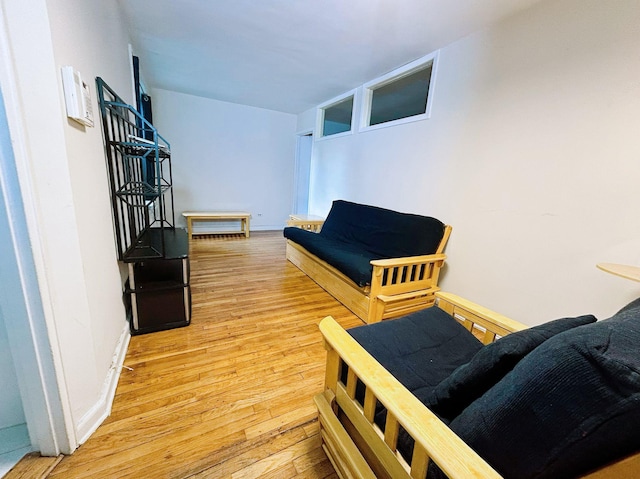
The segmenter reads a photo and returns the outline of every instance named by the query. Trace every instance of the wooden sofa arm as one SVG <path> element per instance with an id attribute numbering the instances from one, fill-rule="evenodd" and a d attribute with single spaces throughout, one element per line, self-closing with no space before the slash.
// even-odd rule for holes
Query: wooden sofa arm
<path id="1" fill-rule="evenodd" d="M 481 329 L 485 331 L 482 343 L 486 344 L 492 342 L 498 337 L 527 328 L 524 324 L 507 317 L 454 294 L 440 291 L 435 294 L 438 307 L 454 317 L 470 331 Z"/>
<path id="2" fill-rule="evenodd" d="M 293 227 L 297 227 L 305 230 L 315 232 L 319 232 L 323 226 L 324 220 L 287 220 L 287 226 Z"/>
<path id="3" fill-rule="evenodd" d="M 371 303 L 367 323 L 377 322 L 383 319 L 397 316 L 428 307 L 434 303 L 435 299 L 434 293 L 439 291 L 438 282 L 439 275 L 446 258 L 446 254 L 437 254 L 376 260 L 371 261 L 373 268 L 370 291 Z"/>
<path id="4" fill-rule="evenodd" d="M 489 478 L 501 478 L 499 474 L 469 447 L 366 351 L 330 316 L 321 321 L 320 326 L 328 353 L 325 398 L 335 394 L 335 401 L 364 439 L 385 472 L 392 477 L 425 478 L 429 460 L 434 461 L 450 479 Z M 396 449 L 399 425 L 403 427 L 415 441 L 414 454 L 407 471 L 397 456 Z M 385 430 L 380 432 L 373 422 L 376 400 L 388 410 Z M 365 384 L 365 400 L 362 408 L 355 405 L 355 383 L 358 378 Z M 345 386 L 339 380 L 341 360 L 349 366 L 349 378 Z M 346 458 L 351 467 L 361 467 L 362 458 Z M 334 417 L 328 419 L 321 416 L 322 420 L 335 422 Z M 380 472 L 374 465 L 373 471 L 377 476 Z M 365 477 L 370 471 L 363 472 L 359 476 Z M 370 432 L 378 430 L 377 434 Z"/>

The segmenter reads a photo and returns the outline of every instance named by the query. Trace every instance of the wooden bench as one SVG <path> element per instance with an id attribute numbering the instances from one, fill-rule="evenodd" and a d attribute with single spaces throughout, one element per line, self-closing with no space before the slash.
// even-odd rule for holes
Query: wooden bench
<path id="1" fill-rule="evenodd" d="M 244 233 L 245 237 L 249 239 L 250 229 L 250 213 L 237 211 L 222 211 L 200 212 L 189 211 L 181 213 L 186 219 L 189 238 L 191 238 L 195 234 L 229 234 Z M 194 221 L 230 221 L 233 220 L 240 220 L 240 231 L 226 231 L 194 232 L 192 227 Z"/>

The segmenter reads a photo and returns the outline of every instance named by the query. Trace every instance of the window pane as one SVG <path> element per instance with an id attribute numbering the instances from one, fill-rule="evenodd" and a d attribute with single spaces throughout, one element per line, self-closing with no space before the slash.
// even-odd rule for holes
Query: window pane
<path id="1" fill-rule="evenodd" d="M 351 131 L 351 125 L 353 105 L 353 95 L 351 97 L 324 109 L 323 132 L 323 136 L 327 136 L 339 133 Z"/>
<path id="2" fill-rule="evenodd" d="M 432 63 L 428 63 L 424 68 L 372 90 L 370 125 L 375 125 L 386 122 L 423 114 L 426 112 L 427 101 L 432 69 Z"/>

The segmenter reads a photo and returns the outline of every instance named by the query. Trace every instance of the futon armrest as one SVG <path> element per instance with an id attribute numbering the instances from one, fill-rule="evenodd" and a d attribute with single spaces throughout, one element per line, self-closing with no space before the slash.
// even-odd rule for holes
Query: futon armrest
<path id="1" fill-rule="evenodd" d="M 446 258 L 446 254 L 434 254 L 428 255 L 372 260 L 373 271 L 371 289 L 372 295 L 383 294 L 395 294 L 429 288 L 437 284 L 440 269 Z"/>
<path id="2" fill-rule="evenodd" d="M 445 260 L 447 256 L 444 254 L 433 254 L 429 255 L 425 255 L 405 257 L 372 260 L 371 264 L 375 267 L 387 268 L 396 267 L 417 265 L 419 264 L 441 262 Z"/>
<path id="3" fill-rule="evenodd" d="M 324 220 L 287 220 L 287 226 L 293 227 L 297 227 L 305 230 L 315 232 L 319 232 L 323 226 Z"/>
<path id="4" fill-rule="evenodd" d="M 435 300 L 434 293 L 439 290 L 438 283 L 439 274 L 447 256 L 444 253 L 418 256 L 375 260 L 371 261 L 373 268 L 371 281 L 370 296 L 372 303 L 367 319 L 368 323 L 374 322 L 427 307 L 433 304 Z M 391 306 L 395 303 L 402 304 L 402 309 L 396 311 Z"/>
<path id="5" fill-rule="evenodd" d="M 484 336 L 483 343 L 487 344 L 495 340 L 496 336 L 501 337 L 507 334 L 525 329 L 527 326 L 519 322 L 451 293 L 439 291 L 435 294 L 437 303 L 439 307 L 461 322 L 467 329 L 472 330 L 473 327 L 480 327 L 486 331 Z"/>

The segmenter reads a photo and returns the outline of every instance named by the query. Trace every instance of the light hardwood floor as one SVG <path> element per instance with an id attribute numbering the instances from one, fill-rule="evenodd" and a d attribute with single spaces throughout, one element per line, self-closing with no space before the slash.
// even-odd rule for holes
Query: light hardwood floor
<path id="1" fill-rule="evenodd" d="M 316 412 L 311 397 L 323 388 L 325 352 L 317 325 L 324 316 L 333 315 L 345 328 L 363 324 L 360 320 L 285 259 L 285 242 L 281 232 L 252 232 L 252 236 L 199 237 L 191 241 L 191 279 L 193 299 L 193 322 L 189 327 L 132 337 L 117 390 L 112 414 L 90 439 L 72 455 L 64 458 L 47 476 L 52 479 L 97 478 L 235 478 L 335 478 L 335 472 L 320 447 Z"/>

